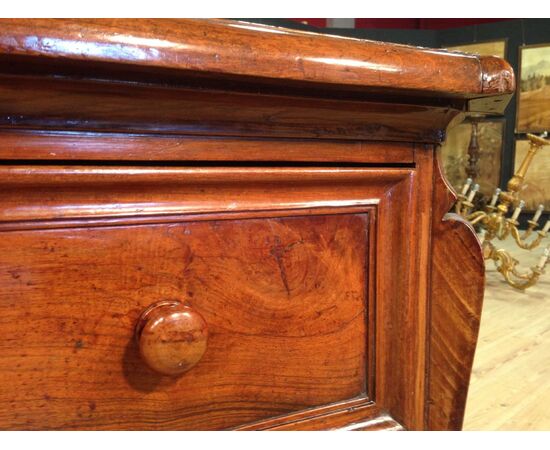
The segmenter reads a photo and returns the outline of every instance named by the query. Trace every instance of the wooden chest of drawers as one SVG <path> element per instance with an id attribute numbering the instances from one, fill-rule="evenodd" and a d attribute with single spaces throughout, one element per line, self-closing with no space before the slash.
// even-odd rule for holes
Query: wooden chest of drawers
<path id="1" fill-rule="evenodd" d="M 216 20 L 2 20 L 0 34 L 0 288 L 0 429 L 460 429 L 478 328 L 483 288 L 483 262 L 476 236 L 468 226 L 447 212 L 454 198 L 443 178 L 435 155 L 448 125 L 470 112 L 485 113 L 503 110 L 514 88 L 513 73 L 505 61 Z"/>

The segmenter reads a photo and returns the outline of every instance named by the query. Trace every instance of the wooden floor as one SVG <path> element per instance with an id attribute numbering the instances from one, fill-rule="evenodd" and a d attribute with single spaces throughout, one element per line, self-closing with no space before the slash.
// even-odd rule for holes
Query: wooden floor
<path id="1" fill-rule="evenodd" d="M 550 430 L 550 269 L 548 265 L 538 284 L 524 292 L 515 290 L 507 285 L 495 269 L 493 262 L 487 264 L 487 283 L 478 344 L 474 364 L 464 423 L 464 430 Z M 517 250 L 512 241 L 506 241 L 498 247 L 509 249 L 525 268 L 535 265 L 542 253 L 542 249 L 531 251 Z"/>

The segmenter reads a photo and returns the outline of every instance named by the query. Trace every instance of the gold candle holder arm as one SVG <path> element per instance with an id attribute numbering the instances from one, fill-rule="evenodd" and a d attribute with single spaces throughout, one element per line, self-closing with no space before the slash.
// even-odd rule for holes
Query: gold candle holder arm
<path id="1" fill-rule="evenodd" d="M 466 199 L 466 197 L 465 196 L 461 194 L 457 194 L 457 201 L 456 201 L 454 206 L 455 212 L 456 214 L 461 215 L 461 214 L 463 203 Z"/>
<path id="2" fill-rule="evenodd" d="M 530 250 L 538 246 L 550 230 L 550 218 L 542 230 L 536 231 L 537 236 L 529 242 L 528 240 L 539 225 L 538 222 L 545 206 L 540 205 L 532 219 L 528 221 L 528 228 L 523 233 L 518 230 L 519 223 L 518 219 L 525 203 L 519 200 L 519 193 L 524 183 L 525 175 L 537 151 L 545 145 L 550 145 L 550 141 L 534 135 L 528 134 L 527 136 L 530 142 L 530 148 L 518 170 L 508 182 L 506 191 L 496 189 L 489 204 L 483 210 L 471 212 L 474 198 L 477 189 L 476 185 L 470 189 L 472 182 L 471 178 L 467 180 L 455 206 L 455 210 L 473 225 L 480 224 L 483 238 L 482 244 L 484 259 L 493 261 L 498 271 L 509 285 L 517 289 L 524 290 L 537 283 L 540 276 L 544 271 L 545 265 L 550 256 L 550 244 L 546 249 L 538 264 L 523 272 L 518 267 L 519 262 L 503 249 L 497 249 L 492 242 L 494 239 L 505 240 L 511 235 L 518 246 L 523 249 Z M 508 217 L 509 212 L 513 213 Z"/>
<path id="3" fill-rule="evenodd" d="M 482 211 L 477 211 L 475 212 L 470 214 L 465 218 L 473 225 L 474 225 L 481 221 L 483 221 L 488 215 L 486 212 Z"/>
<path id="4" fill-rule="evenodd" d="M 540 243 L 547 235 L 547 233 L 542 231 L 537 231 L 537 237 L 529 243 L 521 236 L 519 231 L 516 226 L 510 226 L 512 236 L 519 247 L 526 250 L 531 250 L 537 247 Z"/>
<path id="5" fill-rule="evenodd" d="M 530 145 L 528 151 L 521 164 L 520 167 L 507 184 L 507 191 L 501 192 L 499 195 L 500 204 L 498 208 L 502 210 L 505 215 L 510 207 L 518 203 L 518 198 L 519 192 L 524 182 L 525 176 L 534 157 L 540 148 L 547 145 L 550 145 L 550 141 L 532 134 L 527 133 L 527 136 L 530 142 Z"/>
<path id="6" fill-rule="evenodd" d="M 538 222 L 542 213 L 544 210 L 544 205 L 540 204 L 535 212 L 534 217 L 530 220 L 528 220 L 528 227 L 521 236 L 521 239 L 524 240 L 528 238 L 532 233 L 539 225 Z"/>
<path id="7" fill-rule="evenodd" d="M 543 269 L 538 266 L 534 266 L 528 271 L 522 273 L 518 271 L 516 267 L 519 262 L 503 249 L 495 250 L 494 251 L 491 256 L 499 273 L 501 273 L 504 278 L 509 285 L 519 290 L 524 290 L 536 284 L 540 276 L 543 272 Z"/>
<path id="8" fill-rule="evenodd" d="M 521 240 L 524 241 L 529 238 L 532 234 L 532 233 L 538 225 L 537 223 L 533 223 L 530 219 L 528 222 L 528 228 L 525 230 L 523 232 L 520 237 Z"/>
<path id="9" fill-rule="evenodd" d="M 510 234 L 511 230 L 510 221 L 509 219 L 504 219 L 502 216 L 502 220 L 499 221 L 497 225 L 496 237 L 500 240 L 505 240 Z"/>

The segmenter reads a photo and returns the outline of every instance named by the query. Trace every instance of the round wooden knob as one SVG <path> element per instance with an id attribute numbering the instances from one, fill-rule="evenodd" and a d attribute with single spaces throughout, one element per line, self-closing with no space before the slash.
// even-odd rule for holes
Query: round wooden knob
<path id="1" fill-rule="evenodd" d="M 179 375 L 189 370 L 199 362 L 207 347 L 208 332 L 206 323 L 202 316 L 189 305 L 176 301 L 161 301 L 150 306 L 142 313 L 136 327 L 136 336 L 141 356 L 148 366 L 156 372 L 166 375 Z"/>

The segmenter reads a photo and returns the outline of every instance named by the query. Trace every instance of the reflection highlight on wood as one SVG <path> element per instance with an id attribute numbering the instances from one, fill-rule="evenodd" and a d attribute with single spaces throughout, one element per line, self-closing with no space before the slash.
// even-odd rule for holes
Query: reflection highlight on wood
<path id="1" fill-rule="evenodd" d="M 179 136 L 133 135 L 114 133 L 77 133 L 22 131 L 16 132 L 4 130 L 0 134 L 0 158 L 19 160 L 78 160 L 97 161 L 151 161 L 153 165 L 163 161 L 205 161 L 223 163 L 227 161 L 297 163 L 314 162 L 382 164 L 414 164 L 413 148 L 409 143 L 393 144 L 353 140 L 291 139 L 279 139 Z"/>
<path id="2" fill-rule="evenodd" d="M 3 19 L 0 23 L 4 30 L 0 38 L 0 52 L 4 54 L 50 58 L 62 58 L 62 62 L 70 61 L 114 63 L 152 68 L 215 74 L 219 77 L 235 75 L 268 79 L 272 81 L 285 80 L 354 86 L 364 89 L 378 87 L 437 93 L 469 94 L 494 93 L 513 91 L 513 71 L 505 61 L 491 57 L 478 57 L 399 45 L 329 36 L 255 24 L 225 20 L 151 19 L 130 20 L 122 19 L 33 19 Z M 74 42 L 85 41 L 89 50 L 85 51 Z M 481 76 L 480 60 L 485 71 L 483 80 Z M 31 28 L 34 39 L 27 39 Z M 162 28 L 162 40 L 158 34 Z"/>

